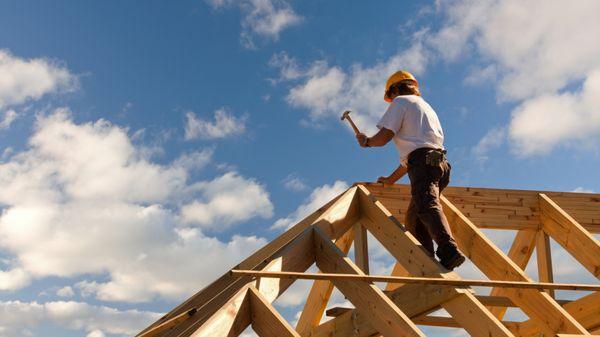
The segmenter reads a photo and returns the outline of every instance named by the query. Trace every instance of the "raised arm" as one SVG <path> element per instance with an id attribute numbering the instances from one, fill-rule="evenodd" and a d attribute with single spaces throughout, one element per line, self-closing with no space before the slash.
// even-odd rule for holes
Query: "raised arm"
<path id="1" fill-rule="evenodd" d="M 386 128 L 382 128 L 372 137 L 368 137 L 362 133 L 356 135 L 357 141 L 361 147 L 380 147 L 385 145 L 394 137 L 394 132 Z"/>

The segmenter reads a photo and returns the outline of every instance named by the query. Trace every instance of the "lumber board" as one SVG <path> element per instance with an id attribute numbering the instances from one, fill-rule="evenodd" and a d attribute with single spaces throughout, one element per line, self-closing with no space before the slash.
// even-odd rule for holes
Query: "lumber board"
<path id="1" fill-rule="evenodd" d="M 261 337 L 301 337 L 280 314 L 273 307 L 269 301 L 254 287 L 250 287 L 248 290 L 252 325 L 253 330 Z"/>
<path id="2" fill-rule="evenodd" d="M 407 284 L 385 294 L 396 304 L 396 306 L 410 318 L 427 313 L 438 308 L 443 303 L 457 296 L 454 288 L 417 284 Z M 370 318 L 361 312 L 355 309 L 350 309 L 340 315 L 316 327 L 308 334 L 303 334 L 303 336 L 319 337 L 344 337 L 348 336 L 363 337 L 368 337 L 378 333 L 370 322 Z"/>
<path id="3" fill-rule="evenodd" d="M 356 187 L 347 190 L 307 217 L 233 268 L 234 269 L 262 269 L 283 249 L 307 229 L 317 222 L 330 235 L 336 238 L 342 235 L 346 231 L 343 229 L 355 224 L 358 210 L 355 201 Z M 182 303 L 138 334 L 138 336 L 144 335 L 146 331 L 194 308 L 198 310 L 193 318 L 184 322 L 164 333 L 157 335 L 163 337 L 187 337 L 191 332 L 205 321 L 234 295 L 248 283 L 250 279 L 234 278 L 227 272 L 218 279 Z"/>
<path id="4" fill-rule="evenodd" d="M 441 196 L 442 205 L 451 227 L 452 233 L 461 251 L 490 279 L 532 282 L 530 278 L 511 260 L 499 249 L 466 217 L 451 203 L 445 197 Z M 561 333 L 587 333 L 585 329 L 565 310 L 546 293 L 531 289 L 506 289 L 506 295 L 515 303 L 531 318 L 541 326 L 545 334 L 554 335 Z"/>
<path id="5" fill-rule="evenodd" d="M 443 268 L 434 258 L 430 257 L 416 238 L 406 230 L 364 186 L 358 185 L 357 193 L 359 197 L 362 216 L 361 221 L 378 240 L 412 276 L 422 276 L 452 279 L 459 279 L 458 275 Z M 490 336 L 511 336 L 510 332 L 472 295 L 468 289 L 455 289 L 457 296 L 453 300 L 447 302 L 442 305 L 455 319 L 460 320 L 470 334 L 477 336 L 481 335 Z"/>
<path id="6" fill-rule="evenodd" d="M 357 282 L 338 280 L 334 280 L 333 283 L 355 306 L 360 312 L 370 319 L 371 323 L 379 332 L 385 336 L 414 337 L 418 336 L 424 337 L 424 335 L 401 310 L 397 308 L 393 302 L 378 288 L 374 285 L 362 282 Z M 356 266 L 351 260 L 343 255 L 343 254 L 319 228 L 314 228 L 314 236 L 315 252 L 317 265 L 323 272 L 356 274 L 357 275 L 364 275 L 361 269 Z"/>
<path id="7" fill-rule="evenodd" d="M 237 317 L 237 312 L 242 306 L 244 297 L 249 287 L 256 287 L 269 302 L 272 302 L 292 284 L 294 280 L 284 280 L 277 278 L 260 278 L 247 284 L 230 298 L 224 298 L 226 304 L 217 306 L 205 320 L 190 320 L 177 327 L 178 330 L 185 326 L 187 329 L 180 332 L 195 337 L 213 336 L 215 337 L 224 336 L 238 336 L 234 332 L 240 333 L 245 330 L 251 322 L 250 319 L 239 320 Z M 301 272 L 306 270 L 314 263 L 315 259 L 313 239 L 313 231 L 310 226 L 299 236 L 282 250 L 278 256 L 270 261 L 262 270 L 265 271 L 280 271 L 284 270 Z M 236 312 L 236 316 L 231 314 Z M 246 316 L 250 317 L 248 312 Z"/>
<path id="8" fill-rule="evenodd" d="M 277 272 L 286 271 L 305 272 L 315 261 L 315 254 L 312 243 L 313 241 L 313 232 L 311 228 L 308 228 L 299 236 L 282 250 L 281 255 L 273 259 L 261 271 L 268 272 Z M 262 294 L 265 297 L 271 302 L 278 298 L 283 292 L 289 288 L 295 280 L 285 280 L 278 278 L 263 277 L 258 279 L 255 286 Z"/>
<path id="9" fill-rule="evenodd" d="M 566 303 L 563 307 L 585 328 L 590 331 L 600 327 L 600 292 L 594 292 L 577 300 Z M 535 337 L 540 335 L 540 327 L 531 319 L 521 323 L 515 327 L 515 332 L 523 337 Z"/>
<path id="10" fill-rule="evenodd" d="M 315 280 L 312 285 L 308 296 L 295 329 L 302 335 L 306 335 L 310 330 L 318 325 L 322 317 L 333 290 L 333 283 L 327 280 Z M 354 230 L 350 229 L 347 233 L 335 242 L 336 245 L 346 256 L 349 251 L 354 238 Z"/>
<path id="11" fill-rule="evenodd" d="M 553 282 L 553 273 L 551 253 L 551 249 L 550 245 L 549 236 L 542 230 L 538 232 L 536 243 L 536 252 L 538 272 L 538 278 L 540 282 Z M 544 291 L 554 298 L 554 289 L 545 289 Z"/>
<path id="12" fill-rule="evenodd" d="M 449 279 L 430 277 L 402 277 L 382 275 L 377 275 L 337 273 L 318 273 L 278 271 L 231 270 L 231 273 L 235 275 L 248 275 L 262 278 L 287 279 L 330 280 L 368 282 L 393 282 L 411 284 L 428 284 L 440 286 L 465 287 L 472 286 L 495 287 L 523 289 L 531 289 L 542 290 L 546 289 L 563 290 L 594 291 L 600 291 L 600 285 L 586 284 L 560 283 L 546 283 L 523 281 L 483 280 L 471 279 Z"/>
<path id="13" fill-rule="evenodd" d="M 542 211 L 540 218 L 543 226 L 543 230 L 549 235 L 574 257 L 589 271 L 595 276 L 600 279 L 600 242 L 596 239 L 587 231 L 574 219 L 545 194 L 539 194 L 540 207 Z"/>
<path id="14" fill-rule="evenodd" d="M 354 247 L 355 263 L 365 274 L 369 274 L 369 265 L 368 242 L 367 231 L 365 227 L 359 223 L 354 224 L 354 235 L 355 233 Z"/>
<path id="15" fill-rule="evenodd" d="M 537 231 L 525 230 L 519 230 L 517 233 L 507 255 L 520 269 L 524 270 L 529 262 L 535 246 L 537 235 Z M 501 320 L 506 312 L 507 307 L 491 307 L 490 310 L 497 318 Z M 505 292 L 503 288 L 493 288 L 490 293 L 491 296 L 505 296 Z"/>
<path id="16" fill-rule="evenodd" d="M 396 262 L 391 273 L 392 276 L 410 276 L 409 272 L 403 267 L 401 263 Z M 386 286 L 385 291 L 390 291 L 395 289 L 403 285 L 402 283 L 388 283 Z"/>
<path id="17" fill-rule="evenodd" d="M 251 322 L 250 315 L 250 304 L 248 300 L 248 290 L 253 284 L 249 283 L 241 289 L 211 316 L 200 328 L 196 330 L 190 335 L 194 337 L 218 337 L 237 336 L 247 328 Z"/>
<path id="18" fill-rule="evenodd" d="M 452 187 L 444 189 L 444 195 L 479 228 L 485 228 L 515 230 L 526 229 L 534 230 L 539 228 L 539 217 L 540 211 L 537 197 L 539 193 L 544 193 L 552 198 L 587 230 L 591 233 L 600 233 L 600 194 L 553 192 L 463 187 Z M 384 187 L 380 184 L 364 184 L 394 215 L 400 218 L 404 216 L 410 200 L 410 185 L 388 185 Z"/>

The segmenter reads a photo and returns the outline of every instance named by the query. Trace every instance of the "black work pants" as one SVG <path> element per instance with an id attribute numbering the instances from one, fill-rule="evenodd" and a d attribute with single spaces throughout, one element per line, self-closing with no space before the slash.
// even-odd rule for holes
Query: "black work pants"
<path id="1" fill-rule="evenodd" d="M 408 157 L 408 173 L 411 184 L 411 199 L 406 216 L 406 224 L 407 230 L 415 236 L 429 253 L 433 257 L 434 251 L 432 239 L 437 243 L 438 247 L 444 247 L 451 244 L 456 249 L 456 244 L 452 236 L 448 222 L 443 212 L 440 200 L 440 194 L 449 182 L 451 167 L 449 163 L 445 159 L 435 166 L 426 163 L 426 159 L 427 153 L 435 150 L 424 148 L 413 151 Z"/>

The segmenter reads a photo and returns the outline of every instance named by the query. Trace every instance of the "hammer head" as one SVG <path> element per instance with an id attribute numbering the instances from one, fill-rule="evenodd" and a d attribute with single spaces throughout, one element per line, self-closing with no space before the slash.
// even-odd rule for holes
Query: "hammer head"
<path id="1" fill-rule="evenodd" d="M 351 111 L 350 110 L 346 110 L 346 112 L 345 110 L 341 117 L 341 121 L 342 120 L 346 119 L 349 115 Z"/>

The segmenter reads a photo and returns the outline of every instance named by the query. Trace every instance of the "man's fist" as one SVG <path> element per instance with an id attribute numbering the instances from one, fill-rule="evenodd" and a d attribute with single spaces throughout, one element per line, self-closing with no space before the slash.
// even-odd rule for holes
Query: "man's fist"
<path id="1" fill-rule="evenodd" d="M 356 135 L 356 137 L 358 142 L 361 147 L 367 147 L 368 138 L 365 134 L 361 133 L 360 133 Z"/>

